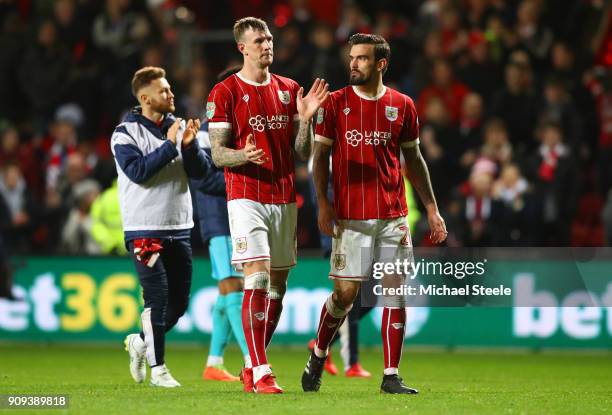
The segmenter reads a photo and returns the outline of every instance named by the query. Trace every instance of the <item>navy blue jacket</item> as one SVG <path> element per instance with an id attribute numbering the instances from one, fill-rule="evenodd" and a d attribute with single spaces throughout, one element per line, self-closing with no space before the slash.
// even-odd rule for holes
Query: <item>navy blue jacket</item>
<path id="1" fill-rule="evenodd" d="M 230 234 L 227 206 L 225 181 L 223 170 L 218 168 L 213 165 L 211 173 L 203 179 L 191 180 L 191 184 L 194 195 L 194 209 L 195 215 L 199 221 L 201 238 L 204 243 L 216 236 L 229 236 Z M 211 153 L 210 142 L 208 136 L 208 124 L 205 122 L 201 127 L 197 137 L 201 148 L 211 158 Z"/>
<path id="2" fill-rule="evenodd" d="M 188 183 L 188 178 L 204 181 L 211 173 L 213 164 L 211 158 L 195 142 L 185 148 L 181 148 L 182 168 L 180 172 L 171 163 L 179 154 L 178 150 L 172 142 L 166 139 L 167 131 L 176 119 L 171 113 L 166 115 L 159 126 L 142 115 L 140 108 L 136 106 L 116 129 L 111 139 L 111 146 L 118 169 L 119 181 L 120 202 L 126 241 L 139 237 L 176 238 L 188 238 L 193 225 L 191 197 L 180 190 L 182 184 L 173 181 Z M 140 222 L 154 224 L 150 228 Z M 156 209 L 146 209 L 145 206 L 155 206 Z M 144 219 L 138 213 L 143 211 Z M 161 180 L 159 175 L 165 175 Z M 167 181 L 172 179 L 172 185 Z"/>

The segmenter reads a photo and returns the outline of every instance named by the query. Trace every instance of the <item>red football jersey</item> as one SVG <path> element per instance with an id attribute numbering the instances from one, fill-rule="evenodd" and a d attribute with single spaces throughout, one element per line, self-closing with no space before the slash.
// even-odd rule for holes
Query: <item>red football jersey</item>
<path id="1" fill-rule="evenodd" d="M 418 144 L 419 130 L 416 108 L 411 98 L 399 92 L 387 87 L 376 98 L 370 98 L 358 92 L 355 86 L 349 86 L 332 93 L 329 100 L 320 108 L 316 118 L 315 140 L 332 146 L 332 172 L 334 192 L 334 204 L 338 219 L 351 219 L 358 220 L 395 218 L 407 215 L 407 209 L 400 160 L 400 146 L 410 147 Z"/>
<path id="2" fill-rule="evenodd" d="M 252 133 L 257 148 L 263 149 L 269 160 L 260 166 L 250 162 L 244 165 L 225 169 L 226 187 L 228 200 L 239 199 L 246 199 L 269 204 L 283 204 L 295 202 L 295 189 L 294 180 L 295 168 L 293 155 L 294 133 L 293 121 L 298 119 L 296 104 L 296 96 L 299 86 L 294 80 L 271 74 L 269 79 L 261 84 L 247 80 L 237 73 L 217 84 L 210 93 L 206 108 L 209 121 L 209 129 L 220 128 L 231 128 L 233 135 L 233 141 L 229 143 L 229 147 L 235 149 L 244 148 L 248 135 Z"/>

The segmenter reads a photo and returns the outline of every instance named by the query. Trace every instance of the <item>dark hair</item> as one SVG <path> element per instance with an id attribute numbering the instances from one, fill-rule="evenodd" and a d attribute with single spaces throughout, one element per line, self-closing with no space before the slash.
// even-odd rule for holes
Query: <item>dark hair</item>
<path id="1" fill-rule="evenodd" d="M 369 44 L 374 45 L 374 57 L 376 61 L 384 58 L 389 62 L 391 53 L 389 44 L 387 42 L 382 36 L 374 34 L 356 33 L 350 37 L 348 43 L 351 47 L 355 45 L 362 44 Z"/>
<path id="2" fill-rule="evenodd" d="M 261 31 L 265 32 L 269 31 L 266 23 L 264 20 L 254 17 L 246 17 L 236 21 L 233 27 L 233 32 L 234 38 L 237 43 L 241 40 L 245 32 L 250 28 L 255 31 Z"/>
<path id="3" fill-rule="evenodd" d="M 153 81 L 160 78 L 164 78 L 167 74 L 163 68 L 148 66 L 150 67 L 144 67 L 136 71 L 132 79 L 132 92 L 135 97 L 138 98 L 138 91 L 142 88 L 147 86 Z"/>

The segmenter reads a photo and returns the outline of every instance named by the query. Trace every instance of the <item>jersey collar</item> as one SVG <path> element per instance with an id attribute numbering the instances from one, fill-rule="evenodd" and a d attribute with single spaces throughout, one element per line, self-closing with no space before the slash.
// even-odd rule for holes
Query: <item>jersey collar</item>
<path id="1" fill-rule="evenodd" d="M 260 83 L 246 79 L 243 75 L 238 72 L 237 71 L 236 75 L 239 79 L 246 83 L 250 85 L 257 86 L 264 86 L 270 84 L 271 78 L 270 73 L 268 73 L 268 77 L 267 78 L 264 82 Z"/>
<path id="2" fill-rule="evenodd" d="M 355 85 L 352 85 L 352 88 L 355 94 L 361 98 L 366 100 L 375 101 L 379 99 L 383 96 L 384 96 L 387 90 L 386 86 L 383 86 L 383 88 L 379 94 L 374 97 L 370 97 L 365 95 L 359 91 Z"/>

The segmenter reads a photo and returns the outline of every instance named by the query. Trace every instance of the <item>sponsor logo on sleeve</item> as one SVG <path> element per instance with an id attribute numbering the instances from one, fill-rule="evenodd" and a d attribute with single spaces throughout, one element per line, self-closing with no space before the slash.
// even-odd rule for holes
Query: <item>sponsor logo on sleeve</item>
<path id="1" fill-rule="evenodd" d="M 208 119 L 212 119 L 214 116 L 216 108 L 216 106 L 214 102 L 208 102 L 206 106 L 206 115 Z"/>
<path id="2" fill-rule="evenodd" d="M 318 110 L 317 117 L 317 124 L 322 124 L 324 120 L 324 108 L 320 107 Z"/>

